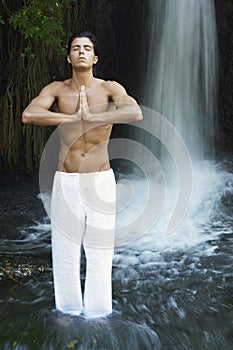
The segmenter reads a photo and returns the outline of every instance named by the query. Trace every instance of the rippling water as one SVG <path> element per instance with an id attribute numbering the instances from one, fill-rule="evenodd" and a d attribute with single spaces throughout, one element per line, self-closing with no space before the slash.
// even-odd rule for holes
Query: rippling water
<path id="1" fill-rule="evenodd" d="M 64 316 L 54 311 L 52 272 L 51 267 L 50 226 L 48 218 L 39 222 L 15 221 L 15 229 L 18 235 L 4 235 L 0 242 L 1 270 L 0 293 L 0 349 L 115 349 L 119 350 L 190 349 L 233 349 L 233 270 L 233 260 L 232 256 L 233 244 L 232 214 L 233 192 L 232 162 L 217 164 L 197 169 L 193 197 L 189 211 L 181 226 L 173 233 L 169 235 L 162 233 L 163 219 L 147 234 L 127 246 L 116 248 L 113 267 L 113 314 L 105 319 L 88 320 L 81 317 Z M 84 282 L 85 268 L 83 263 L 82 282 Z"/>

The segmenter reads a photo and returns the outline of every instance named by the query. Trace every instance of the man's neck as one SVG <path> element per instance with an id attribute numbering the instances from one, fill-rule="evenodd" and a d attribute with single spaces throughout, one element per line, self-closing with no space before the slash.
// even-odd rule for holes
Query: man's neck
<path id="1" fill-rule="evenodd" d="M 91 88 L 93 84 L 95 78 L 94 77 L 92 71 L 86 71 L 82 72 L 78 71 L 73 71 L 71 82 L 72 88 L 78 91 L 80 91 L 81 84 L 82 85 L 84 85 L 86 89 Z"/>

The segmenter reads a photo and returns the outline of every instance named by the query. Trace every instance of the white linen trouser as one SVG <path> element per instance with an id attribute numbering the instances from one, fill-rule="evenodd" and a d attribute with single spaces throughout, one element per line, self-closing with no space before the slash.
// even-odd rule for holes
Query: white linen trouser
<path id="1" fill-rule="evenodd" d="M 62 312 L 74 315 L 78 315 L 82 313 L 88 317 L 98 317 L 105 316 L 112 312 L 112 284 L 111 280 L 114 245 L 115 213 L 116 185 L 113 171 L 111 169 L 106 171 L 87 173 L 67 173 L 57 171 L 54 178 L 51 206 L 52 246 L 53 270 L 55 298 L 56 308 Z M 82 296 L 80 278 L 80 268 L 81 244 L 83 244 L 86 257 L 86 275 L 84 295 L 84 299 L 82 302 Z"/>

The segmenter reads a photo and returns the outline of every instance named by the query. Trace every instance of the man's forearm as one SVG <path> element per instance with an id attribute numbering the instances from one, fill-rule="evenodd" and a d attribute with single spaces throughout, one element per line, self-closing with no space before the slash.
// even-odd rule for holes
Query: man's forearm
<path id="1" fill-rule="evenodd" d="M 142 120 L 143 118 L 142 112 L 139 106 L 135 105 L 129 105 L 131 106 L 126 106 L 118 108 L 114 110 L 104 112 L 100 113 L 95 113 L 91 114 L 85 118 L 83 119 L 89 122 L 104 123 L 128 123 Z"/>
<path id="2" fill-rule="evenodd" d="M 30 106 L 32 107 L 29 107 L 23 112 L 22 117 L 22 122 L 26 124 L 30 124 L 41 125 L 46 126 L 59 125 L 65 122 L 72 121 L 73 117 L 72 115 L 61 113 L 53 112 L 40 107 Z"/>

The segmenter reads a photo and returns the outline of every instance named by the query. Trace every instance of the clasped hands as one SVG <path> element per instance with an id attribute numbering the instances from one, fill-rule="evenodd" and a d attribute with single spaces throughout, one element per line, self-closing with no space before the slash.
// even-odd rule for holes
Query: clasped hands
<path id="1" fill-rule="evenodd" d="M 89 109 L 86 93 L 85 86 L 83 85 L 82 84 L 80 88 L 79 99 L 79 110 L 72 115 L 73 122 L 74 121 L 78 121 L 82 120 L 87 122 L 92 120 L 91 119 L 92 115 Z"/>

